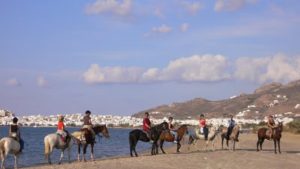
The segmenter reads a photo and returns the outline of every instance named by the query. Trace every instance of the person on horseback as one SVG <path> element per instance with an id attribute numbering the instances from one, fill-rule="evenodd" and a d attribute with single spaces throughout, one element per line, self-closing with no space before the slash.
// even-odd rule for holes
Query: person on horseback
<path id="1" fill-rule="evenodd" d="M 270 115 L 269 114 L 268 119 L 267 125 L 269 129 L 269 133 L 267 134 L 269 134 L 269 138 L 272 139 L 273 138 L 274 130 L 276 127 L 274 119 L 272 115 Z"/>
<path id="2" fill-rule="evenodd" d="M 168 119 L 169 120 L 168 125 L 170 126 L 168 126 L 171 133 L 174 137 L 175 138 L 174 143 L 177 143 L 176 139 L 177 137 L 177 133 L 173 124 L 173 117 L 170 116 Z"/>
<path id="3" fill-rule="evenodd" d="M 151 136 L 150 138 L 151 134 L 150 132 L 151 124 L 149 117 L 149 113 L 147 112 L 145 112 L 143 122 L 143 130 L 147 135 L 147 136 L 151 141 Z"/>
<path id="4" fill-rule="evenodd" d="M 20 143 L 20 151 L 21 153 L 24 147 L 24 142 L 21 137 L 20 130 L 20 128 L 18 124 L 18 118 L 16 117 L 14 117 L 12 121 L 14 122 L 10 125 L 9 130 L 9 137 L 10 137 L 14 139 Z"/>
<path id="5" fill-rule="evenodd" d="M 62 141 L 66 144 L 68 139 L 69 139 L 69 135 L 67 130 L 65 129 L 64 120 L 64 116 L 62 115 L 61 114 L 58 118 L 57 132 L 56 133 L 61 137 Z"/>
<path id="6" fill-rule="evenodd" d="M 90 118 L 91 113 L 88 109 L 85 113 L 85 115 L 83 119 L 83 128 L 82 126 L 83 130 L 85 128 L 89 130 L 91 132 L 93 139 L 95 139 L 95 135 L 96 137 L 94 130 L 93 131 L 93 126 L 91 120 L 91 116 Z"/>
<path id="7" fill-rule="evenodd" d="M 204 134 L 205 140 L 209 139 L 208 138 L 208 130 L 205 117 L 204 118 L 204 114 L 201 114 L 199 120 L 200 134 Z"/>
<path id="8" fill-rule="evenodd" d="M 232 132 L 232 131 L 236 124 L 235 120 L 233 120 L 233 115 L 230 115 L 230 120 L 229 118 L 228 123 L 227 136 L 226 134 L 228 141 L 230 136 Z M 236 141 L 238 141 L 238 138 L 236 138 Z"/>

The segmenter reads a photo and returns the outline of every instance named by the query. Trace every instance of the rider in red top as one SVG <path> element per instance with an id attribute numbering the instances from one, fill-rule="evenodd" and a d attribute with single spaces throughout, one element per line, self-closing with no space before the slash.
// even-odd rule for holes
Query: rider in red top
<path id="1" fill-rule="evenodd" d="M 149 117 L 149 113 L 147 112 L 146 111 L 144 116 L 143 123 L 143 130 L 146 134 L 149 139 L 151 140 L 151 132 L 150 134 L 151 123 Z"/>
<path id="2" fill-rule="evenodd" d="M 206 119 L 205 119 L 203 114 L 200 115 L 199 124 L 200 130 L 200 134 L 204 134 L 205 138 L 206 141 L 208 138 L 208 129 L 206 123 Z"/>

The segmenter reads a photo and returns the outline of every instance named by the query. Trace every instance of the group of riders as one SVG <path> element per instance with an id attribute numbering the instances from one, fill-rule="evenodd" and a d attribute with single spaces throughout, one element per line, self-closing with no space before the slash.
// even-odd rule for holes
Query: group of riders
<path id="1" fill-rule="evenodd" d="M 208 138 L 209 131 L 207 121 L 204 115 L 205 114 L 200 114 L 199 119 L 199 133 L 203 135 L 206 141 Z M 274 130 L 276 127 L 275 121 L 272 115 L 269 115 L 268 118 L 267 127 L 268 125 L 268 131 L 267 133 L 270 139 L 272 139 L 274 132 Z M 148 112 L 145 112 L 143 122 L 143 130 L 147 135 L 150 139 L 150 132 L 151 124 Z M 233 129 L 237 124 L 233 118 L 233 115 L 230 115 L 230 119 L 228 121 L 228 125 L 226 137 L 228 140 L 230 136 L 233 130 Z M 169 117 L 168 119 L 169 129 L 172 134 L 176 137 L 176 130 L 173 123 L 174 123 L 173 118 L 174 117 Z M 239 142 L 238 137 L 238 135 L 235 139 L 235 141 Z M 175 141 L 174 141 L 175 143 L 177 142 Z"/>
<path id="2" fill-rule="evenodd" d="M 20 151 L 21 153 L 24 147 L 24 142 L 21 136 L 20 132 L 20 128 L 18 124 L 18 118 L 14 117 L 12 121 L 12 123 L 9 128 L 9 137 L 13 138 L 20 143 Z M 61 138 L 61 140 L 65 143 L 67 143 L 71 138 L 69 133 L 66 129 L 64 123 L 64 116 L 60 115 L 58 119 L 57 129 L 57 133 Z M 93 129 L 92 128 L 93 126 L 91 118 L 91 111 L 87 110 L 85 113 L 85 115 L 82 120 L 83 122 L 83 127 L 81 128 L 85 128 L 88 129 L 91 133 L 93 138 L 95 138 L 95 133 Z M 208 128 L 207 121 L 203 114 L 202 113 L 199 117 L 199 129 L 200 127 L 199 133 L 204 135 L 206 141 L 208 139 L 208 135 L 209 131 Z M 151 129 L 151 123 L 150 119 L 149 114 L 148 112 L 145 112 L 143 120 L 143 130 L 146 134 L 148 138 L 150 138 L 151 132 L 150 127 Z M 267 125 L 269 129 L 268 132 L 269 138 L 272 139 L 274 128 L 276 128 L 275 121 L 272 115 L 268 116 L 268 120 Z M 229 139 L 229 137 L 233 129 L 236 124 L 235 120 L 233 119 L 233 115 L 230 115 L 230 118 L 228 122 L 227 139 Z M 169 129 L 171 133 L 175 136 L 176 134 L 176 130 L 173 123 L 174 123 L 173 118 L 174 117 L 169 117 L 168 119 Z M 238 141 L 237 137 L 235 141 Z"/>

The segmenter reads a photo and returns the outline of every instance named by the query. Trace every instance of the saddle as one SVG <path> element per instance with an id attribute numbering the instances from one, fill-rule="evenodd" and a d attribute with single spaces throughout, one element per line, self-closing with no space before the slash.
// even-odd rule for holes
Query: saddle
<path id="1" fill-rule="evenodd" d="M 96 143 L 95 138 L 94 136 L 93 138 L 92 132 L 87 128 L 81 128 L 80 130 L 81 134 L 79 140 L 84 143 L 85 143 L 89 140 L 91 139 L 92 142 Z"/>

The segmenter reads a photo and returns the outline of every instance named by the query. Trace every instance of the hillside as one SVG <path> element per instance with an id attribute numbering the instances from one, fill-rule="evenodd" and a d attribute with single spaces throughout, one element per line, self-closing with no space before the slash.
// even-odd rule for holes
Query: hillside
<path id="1" fill-rule="evenodd" d="M 212 101 L 201 98 L 197 98 L 184 102 L 178 103 L 174 103 L 167 105 L 163 105 L 153 108 L 148 109 L 137 113 L 132 116 L 137 117 L 143 117 L 144 112 L 148 111 L 152 117 L 157 118 L 172 116 L 178 119 L 196 118 L 200 113 L 204 113 L 208 118 L 217 117 L 226 117 L 230 114 L 236 115 L 245 118 L 262 118 L 267 115 L 272 114 L 276 114 L 285 113 L 285 115 L 295 117 L 295 116 L 300 116 L 295 114 L 300 114 L 300 105 L 300 80 L 292 82 L 285 85 L 278 83 L 273 83 L 265 85 L 257 89 L 251 94 L 242 94 L 238 96 L 223 100 L 216 101 Z"/>

